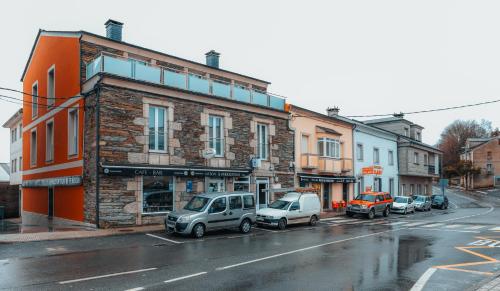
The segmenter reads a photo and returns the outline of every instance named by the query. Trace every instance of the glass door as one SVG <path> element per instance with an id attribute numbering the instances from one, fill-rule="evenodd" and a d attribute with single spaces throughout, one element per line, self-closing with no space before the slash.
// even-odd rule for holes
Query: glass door
<path id="1" fill-rule="evenodd" d="M 323 209 L 326 210 L 330 208 L 330 188 L 331 184 L 329 183 L 324 183 L 323 186 Z"/>
<path id="2" fill-rule="evenodd" d="M 53 187 L 49 187 L 48 190 L 48 217 L 50 220 L 53 216 L 54 208 L 54 189 Z"/>
<path id="3" fill-rule="evenodd" d="M 256 178 L 256 191 L 257 205 L 257 209 L 264 208 L 266 208 L 269 202 L 269 191 L 265 191 L 269 189 L 269 178 Z"/>

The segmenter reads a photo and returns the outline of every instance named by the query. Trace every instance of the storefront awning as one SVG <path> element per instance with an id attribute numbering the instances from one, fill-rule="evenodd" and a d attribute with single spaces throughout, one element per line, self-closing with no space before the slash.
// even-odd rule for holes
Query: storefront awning
<path id="1" fill-rule="evenodd" d="M 321 175 L 301 174 L 299 173 L 298 175 L 301 182 L 307 182 L 328 183 L 353 183 L 356 181 L 355 177 L 351 176 L 329 176 Z"/>
<path id="2" fill-rule="evenodd" d="M 182 176 L 191 177 L 195 176 L 222 177 L 242 177 L 247 176 L 251 173 L 251 169 L 214 168 L 179 167 L 144 166 L 142 165 L 102 165 L 103 173 L 112 176 Z"/>

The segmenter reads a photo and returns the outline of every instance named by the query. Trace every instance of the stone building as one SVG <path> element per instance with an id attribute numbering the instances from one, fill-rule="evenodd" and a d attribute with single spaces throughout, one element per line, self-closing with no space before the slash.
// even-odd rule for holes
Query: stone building
<path id="1" fill-rule="evenodd" d="M 471 161 L 474 167 L 478 167 L 480 169 L 480 173 L 471 177 L 469 181 L 469 185 L 472 189 L 483 188 L 496 187 L 500 186 L 500 137 L 494 137 L 490 138 L 468 138 L 463 152 L 461 155 L 461 159 L 467 161 Z M 461 185 L 465 187 L 465 181 L 463 176 L 461 179 Z"/>
<path id="2" fill-rule="evenodd" d="M 432 186 L 433 180 L 439 178 L 441 172 L 440 165 L 442 158 L 442 151 L 432 146 L 422 142 L 422 133 L 423 127 L 408 120 L 401 114 L 396 114 L 392 117 L 363 121 L 366 124 L 392 132 L 397 135 L 399 183 L 399 195 L 432 195 Z"/>
<path id="3" fill-rule="evenodd" d="M 83 111 L 82 130 L 75 142 L 81 142 L 82 173 L 76 173 L 73 187 L 81 187 L 81 199 L 64 201 L 77 208 L 79 219 L 61 217 L 106 227 L 162 223 L 165 213 L 183 207 L 195 193 L 217 191 L 250 191 L 256 194 L 256 208 L 263 207 L 276 198 L 270 188 L 292 187 L 294 182 L 293 163 L 293 132 L 290 127 L 284 99 L 267 93 L 268 82 L 219 68 L 219 54 L 213 50 L 206 54 L 206 65 L 131 44 L 122 41 L 122 23 L 110 20 L 106 23 L 107 37 L 82 31 L 72 32 L 40 32 L 39 38 L 52 38 L 53 46 L 67 42 L 75 42 L 77 52 L 68 55 L 77 58 L 78 71 L 69 71 L 81 87 L 77 94 L 85 103 L 78 108 Z M 53 185 L 58 182 L 51 179 L 50 183 L 31 183 L 32 187 L 47 184 Z M 61 184 L 55 195 L 64 196 L 64 190 Z M 54 216 L 58 217 L 57 206 Z"/>

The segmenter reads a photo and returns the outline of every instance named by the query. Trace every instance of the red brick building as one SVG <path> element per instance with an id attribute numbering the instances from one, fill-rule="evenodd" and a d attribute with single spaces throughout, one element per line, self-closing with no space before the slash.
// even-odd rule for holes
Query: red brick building
<path id="1" fill-rule="evenodd" d="M 480 174 L 474 175 L 471 180 L 469 186 L 474 189 L 481 188 L 497 187 L 500 186 L 500 137 L 494 137 L 490 138 L 472 138 L 468 139 L 463 153 L 461 156 L 461 160 L 471 161 L 474 167 L 480 167 Z M 466 183 L 462 176 L 461 181 L 462 187 Z"/>

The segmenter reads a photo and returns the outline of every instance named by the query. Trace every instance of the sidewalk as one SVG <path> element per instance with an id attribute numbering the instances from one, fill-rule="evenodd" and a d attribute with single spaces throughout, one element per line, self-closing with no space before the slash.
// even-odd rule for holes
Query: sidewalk
<path id="1" fill-rule="evenodd" d="M 103 229 L 91 229 L 68 231 L 39 232 L 31 233 L 20 233 L 0 234 L 0 244 L 5 243 L 25 242 L 42 241 L 51 240 L 74 239 L 81 238 L 100 237 L 116 235 L 128 233 L 140 233 L 158 231 L 165 229 L 163 225 L 150 225 L 144 226 L 123 228 Z"/>
<path id="2" fill-rule="evenodd" d="M 488 281 L 478 288 L 477 287 L 476 291 L 500 291 L 500 273 L 498 273 L 492 278 L 494 279 L 489 279 Z"/>

